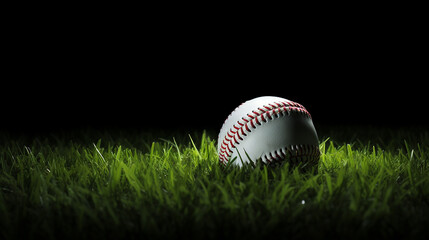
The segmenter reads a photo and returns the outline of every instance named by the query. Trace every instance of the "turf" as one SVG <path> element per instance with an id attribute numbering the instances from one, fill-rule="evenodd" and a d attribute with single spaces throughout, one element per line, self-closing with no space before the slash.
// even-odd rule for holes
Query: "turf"
<path id="1" fill-rule="evenodd" d="M 216 150 L 216 133 L 198 132 L 190 134 L 160 134 L 143 132 L 121 133 L 98 132 L 65 134 L 37 137 L 15 137 L 5 134 L 1 135 L 0 159 L 0 239 L 56 239 L 60 238 L 89 239 L 137 238 L 141 239 L 188 238 L 221 239 L 252 239 L 274 236 L 278 239 L 337 238 L 396 238 L 423 239 L 429 232 L 429 133 L 425 130 L 381 130 L 373 128 L 347 128 L 329 130 L 320 135 L 320 149 L 322 154 L 318 165 L 306 172 L 285 164 L 274 169 L 265 166 L 237 168 L 231 167 L 224 168 L 219 165 Z"/>

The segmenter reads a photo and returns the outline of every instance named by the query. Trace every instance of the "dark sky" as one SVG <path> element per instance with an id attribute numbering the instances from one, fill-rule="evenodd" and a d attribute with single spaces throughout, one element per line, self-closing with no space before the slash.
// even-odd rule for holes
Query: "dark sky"
<path id="1" fill-rule="evenodd" d="M 143 28 L 138 31 L 131 27 L 110 25 L 87 26 L 80 28 L 71 28 L 77 23 L 64 24 L 59 28 L 27 28 L 24 35 L 16 38 L 11 53 L 7 58 L 1 91 L 1 128 L 25 131 L 41 130 L 72 129 L 84 127 L 114 128 L 219 129 L 225 119 L 234 108 L 244 101 L 260 96 L 279 96 L 303 104 L 312 115 L 314 123 L 331 125 L 344 124 L 405 125 L 427 124 L 427 67 L 423 59 L 427 56 L 421 31 L 399 22 L 381 26 L 373 23 L 333 21 L 325 24 L 316 22 L 288 25 L 281 28 L 248 24 L 226 28 L 216 28 L 216 24 L 208 25 L 196 25 L 190 28 L 170 22 Z"/>
<path id="2" fill-rule="evenodd" d="M 163 74 L 164 68 L 151 71 L 138 71 L 128 72 L 124 70 L 110 74 L 108 70 L 97 70 L 98 79 L 86 78 L 84 72 L 75 77 L 61 80 L 62 72 L 48 82 L 15 83 L 9 91 L 2 90 L 12 95 L 2 96 L 3 104 L 7 103 L 3 109 L 2 128 L 20 130 L 46 130 L 69 129 L 84 127 L 108 128 L 112 127 L 128 129 L 137 128 L 194 129 L 219 129 L 229 113 L 242 102 L 260 96 L 279 96 L 303 104 L 311 114 L 315 123 L 329 125 L 344 124 L 399 125 L 427 124 L 428 116 L 426 112 L 426 92 L 424 84 L 413 79 L 419 77 L 390 69 L 360 70 L 358 74 L 352 73 L 357 70 L 353 67 L 346 69 L 340 64 L 326 70 L 311 74 L 305 73 L 306 69 L 311 69 L 315 66 L 306 66 L 296 69 L 286 65 L 275 70 L 257 63 L 252 66 L 237 66 L 233 69 L 223 70 L 216 67 L 194 65 L 168 74 Z M 166 64 L 165 69 L 175 68 Z"/>

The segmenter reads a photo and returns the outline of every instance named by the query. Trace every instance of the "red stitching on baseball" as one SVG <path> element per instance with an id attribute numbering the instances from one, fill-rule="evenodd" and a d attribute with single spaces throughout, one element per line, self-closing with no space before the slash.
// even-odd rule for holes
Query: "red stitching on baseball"
<path id="1" fill-rule="evenodd" d="M 253 119 L 250 121 L 250 123 L 253 129 L 257 128 L 256 127 L 253 123 L 253 120 L 252 122 Z"/>
<path id="2" fill-rule="evenodd" d="M 261 120 L 264 122 L 268 122 L 265 120 L 263 113 L 261 116 Z"/>
<path id="3" fill-rule="evenodd" d="M 251 131 L 248 127 L 246 123 L 245 125 L 246 131 L 251 132 Z"/>
<path id="4" fill-rule="evenodd" d="M 272 117 L 269 110 L 268 112 L 267 110 L 266 114 L 269 120 L 272 120 Z"/>
<path id="5" fill-rule="evenodd" d="M 258 120 L 258 117 L 257 117 L 254 119 L 258 125 L 262 125 L 261 124 Z"/>
<path id="6" fill-rule="evenodd" d="M 263 161 L 270 163 L 274 162 L 274 161 L 278 162 L 282 161 L 288 157 L 292 159 L 296 159 L 298 158 L 302 159 L 306 157 L 306 158 L 310 158 L 306 160 L 314 160 L 319 158 L 320 156 L 320 151 L 317 145 L 290 145 L 289 147 L 281 148 L 265 154 L 261 157 Z"/>

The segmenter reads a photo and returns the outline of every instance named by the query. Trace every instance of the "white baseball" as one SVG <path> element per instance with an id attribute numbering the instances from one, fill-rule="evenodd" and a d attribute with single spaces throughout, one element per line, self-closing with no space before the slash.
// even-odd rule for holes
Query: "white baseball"
<path id="1" fill-rule="evenodd" d="M 305 164 L 318 162 L 320 153 L 318 143 L 318 136 L 309 113 L 302 105 L 289 100 L 278 97 L 265 96 L 256 98 L 245 102 L 235 109 L 229 116 L 224 123 L 220 131 L 218 139 L 218 152 L 220 162 L 225 165 L 234 158 L 233 164 L 240 166 L 251 161 L 255 162 L 259 159 L 266 164 L 281 163 L 285 161 L 290 161 L 294 163 L 301 162 Z"/>

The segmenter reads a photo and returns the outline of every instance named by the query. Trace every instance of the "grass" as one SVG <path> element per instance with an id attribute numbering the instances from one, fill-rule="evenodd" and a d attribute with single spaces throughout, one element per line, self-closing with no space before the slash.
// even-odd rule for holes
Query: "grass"
<path id="1" fill-rule="evenodd" d="M 427 131 L 362 129 L 346 128 L 346 131 L 335 129 L 321 136 L 320 149 L 322 153 L 319 165 L 307 172 L 302 172 L 286 164 L 279 168 L 222 168 L 218 163 L 215 135 L 203 132 L 160 137 L 146 133 L 117 133 L 99 132 L 26 138 L 2 135 L 0 150 L 0 239 L 50 239 L 57 238 L 88 239 L 139 238 L 160 239 L 168 238 L 251 239 L 272 236 L 283 239 L 328 238 L 403 238 L 422 239 L 429 234 L 429 135 Z M 350 136 L 347 131 L 355 133 Z"/>

